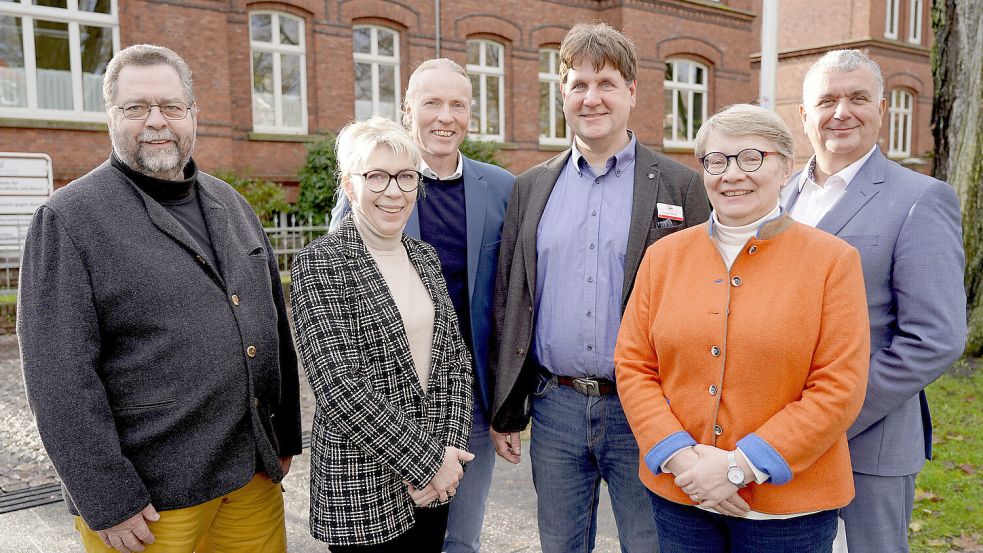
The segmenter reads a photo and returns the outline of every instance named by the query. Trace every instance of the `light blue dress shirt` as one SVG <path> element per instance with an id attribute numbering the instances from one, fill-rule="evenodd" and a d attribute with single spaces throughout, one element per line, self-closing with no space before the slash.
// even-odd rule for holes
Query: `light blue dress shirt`
<path id="1" fill-rule="evenodd" d="M 609 159 L 603 168 L 592 168 L 574 145 L 568 162 L 564 167 L 550 196 L 537 230 L 537 274 L 533 350 L 538 361 L 553 374 L 575 377 L 587 376 L 614 379 L 613 353 L 620 325 L 624 270 L 633 199 L 636 140 L 632 137 L 628 145 Z"/>

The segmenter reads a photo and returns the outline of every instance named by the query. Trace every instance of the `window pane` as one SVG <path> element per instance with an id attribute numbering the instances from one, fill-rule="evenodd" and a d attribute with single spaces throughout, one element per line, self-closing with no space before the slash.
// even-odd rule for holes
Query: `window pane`
<path id="1" fill-rule="evenodd" d="M 104 101 L 102 95 L 102 80 L 107 65 L 113 54 L 112 33 L 111 28 L 91 26 L 80 26 L 83 99 L 83 110 L 96 112 L 104 110 Z"/>
<path id="2" fill-rule="evenodd" d="M 0 16 L 0 107 L 27 107 L 24 55 L 22 45 L 22 23 L 20 18 L 5 16 Z"/>
<path id="3" fill-rule="evenodd" d="M 498 45 L 490 43 L 485 43 L 486 51 L 485 65 L 491 67 L 500 67 L 502 63 L 501 56 L 502 48 Z"/>
<path id="4" fill-rule="evenodd" d="M 674 69 L 674 64 L 671 62 L 666 63 L 665 74 L 665 79 L 663 80 L 669 81 L 673 81 Z"/>
<path id="5" fill-rule="evenodd" d="M 370 42 L 371 38 L 371 29 L 367 27 L 356 27 L 353 32 L 353 48 L 355 53 L 371 54 L 371 46 Z"/>
<path id="6" fill-rule="evenodd" d="M 687 83 L 692 83 L 693 79 L 692 74 L 692 68 L 691 64 L 684 62 L 677 62 L 676 71 L 678 75 L 676 79 L 678 82 Z"/>
<path id="7" fill-rule="evenodd" d="M 377 30 L 378 36 L 378 43 L 377 50 L 379 55 L 388 56 L 395 56 L 395 34 L 391 32 L 379 29 Z"/>
<path id="8" fill-rule="evenodd" d="M 469 41 L 467 44 L 467 56 L 466 63 L 470 65 L 477 65 L 479 62 L 479 53 L 480 43 L 476 41 Z"/>
<path id="9" fill-rule="evenodd" d="M 472 74 L 468 77 L 470 77 L 472 85 L 472 91 L 473 107 L 471 114 L 471 119 L 469 125 L 469 132 L 474 133 L 480 133 L 480 119 L 481 113 L 480 96 L 480 77 Z"/>
<path id="10" fill-rule="evenodd" d="M 689 110 L 690 98 L 688 93 L 684 92 L 679 92 L 676 94 L 677 110 L 678 114 L 677 119 L 676 133 L 677 133 L 676 139 L 681 140 L 688 140 L 687 131 L 688 128 L 687 123 L 689 119 Z"/>
<path id="11" fill-rule="evenodd" d="M 555 138 L 567 138 L 565 118 L 562 108 L 563 106 L 562 97 L 559 92 L 559 86 L 557 83 L 555 91 L 554 100 L 556 104 L 556 108 L 555 112 L 556 116 L 555 127 Z"/>
<path id="12" fill-rule="evenodd" d="M 303 126 L 303 122 L 301 76 L 301 69 L 300 56 L 281 54 L 281 90 L 282 112 L 282 122 L 283 126 L 298 127 Z"/>
<path id="13" fill-rule="evenodd" d="M 37 75 L 38 107 L 44 109 L 56 109 L 69 110 L 73 109 L 73 91 L 70 67 L 68 24 L 48 21 L 34 20 Z"/>
<path id="14" fill-rule="evenodd" d="M 365 119 L 373 115 L 372 88 L 371 64 L 363 63 L 355 63 L 355 103 L 356 119 Z"/>
<path id="15" fill-rule="evenodd" d="M 251 40 L 266 42 L 272 42 L 272 31 L 271 14 L 255 14 L 251 16 Z"/>
<path id="16" fill-rule="evenodd" d="M 280 44 L 296 45 L 300 45 L 300 24 L 299 20 L 287 17 L 279 16 Z"/>
<path id="17" fill-rule="evenodd" d="M 666 88 L 664 92 L 664 140 L 674 140 L 673 131 L 673 90 Z"/>
<path id="18" fill-rule="evenodd" d="M 378 69 L 379 77 L 379 115 L 396 121 L 396 94 L 395 71 L 395 66 L 380 64 Z"/>
<path id="19" fill-rule="evenodd" d="M 273 53 L 253 52 L 253 119 L 254 126 L 275 126 L 274 88 L 273 81 Z"/>
<path id="20" fill-rule="evenodd" d="M 501 134 L 501 130 L 499 126 L 499 118 L 500 78 L 493 76 L 487 76 L 486 88 L 487 90 L 487 110 L 488 112 L 486 120 L 487 129 L 485 134 L 492 135 L 497 135 Z"/>
<path id="21" fill-rule="evenodd" d="M 692 95 L 692 106 L 693 118 L 692 131 L 687 138 L 688 141 L 695 139 L 695 135 L 699 128 L 703 122 L 703 94 L 694 92 Z"/>
<path id="22" fill-rule="evenodd" d="M 539 54 L 539 73 L 550 73 L 550 51 L 546 50 L 541 50 Z"/>
<path id="23" fill-rule="evenodd" d="M 67 0 L 34 0 L 34 4 L 38 6 L 42 6 L 58 8 L 67 9 Z"/>
<path id="24" fill-rule="evenodd" d="M 552 100 L 550 92 L 550 83 L 541 81 L 539 84 L 539 112 L 540 136 L 550 137 L 550 130 L 551 126 L 550 117 L 550 104 Z"/>
<path id="25" fill-rule="evenodd" d="M 79 0 L 78 5 L 80 11 L 100 13 L 107 14 L 111 13 L 111 0 Z"/>
<path id="26" fill-rule="evenodd" d="M 694 66 L 695 76 L 695 84 L 704 84 L 704 69 L 698 66 Z"/>

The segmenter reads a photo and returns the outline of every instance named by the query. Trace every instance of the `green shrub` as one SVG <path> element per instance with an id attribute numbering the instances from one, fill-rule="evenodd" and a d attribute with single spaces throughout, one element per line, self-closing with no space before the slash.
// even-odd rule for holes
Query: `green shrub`
<path id="1" fill-rule="evenodd" d="M 279 213 L 289 209 L 284 189 L 278 184 L 268 180 L 246 176 L 241 176 L 230 170 L 220 170 L 213 175 L 228 183 L 245 198 L 265 226 L 271 224 L 274 216 Z"/>
<path id="2" fill-rule="evenodd" d="M 465 156 L 474 160 L 483 162 L 502 167 L 504 167 L 503 163 L 498 160 L 497 153 L 501 148 L 501 144 L 493 142 L 478 140 L 473 140 L 467 137 L 460 147 L 461 153 Z"/>
<path id="3" fill-rule="evenodd" d="M 326 216 L 334 205 L 335 199 L 337 164 L 335 153 L 335 139 L 334 135 L 328 135 L 322 140 L 309 144 L 305 163 L 299 174 L 300 180 L 299 195 L 293 211 L 299 215 L 312 217 L 314 225 L 326 224 Z"/>

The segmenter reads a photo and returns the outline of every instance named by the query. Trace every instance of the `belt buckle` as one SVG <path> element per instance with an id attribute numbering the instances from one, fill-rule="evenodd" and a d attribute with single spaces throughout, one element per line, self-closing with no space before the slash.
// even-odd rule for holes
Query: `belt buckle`
<path id="1" fill-rule="evenodd" d="M 599 383 L 595 380 L 587 378 L 574 378 L 572 381 L 574 389 L 583 394 L 588 396 L 599 397 L 600 393 Z"/>

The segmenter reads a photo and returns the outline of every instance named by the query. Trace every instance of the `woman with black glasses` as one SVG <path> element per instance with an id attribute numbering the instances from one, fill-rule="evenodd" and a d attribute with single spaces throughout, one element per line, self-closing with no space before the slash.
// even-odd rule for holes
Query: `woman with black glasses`
<path id="1" fill-rule="evenodd" d="M 317 401 L 312 433 L 310 526 L 313 536 L 328 543 L 331 552 L 441 551 L 450 501 L 463 473 L 463 464 L 474 458 L 467 450 L 473 401 L 471 364 L 434 249 L 402 233 L 421 190 L 420 151 L 404 129 L 392 121 L 377 117 L 347 126 L 336 139 L 340 184 L 352 207 L 352 214 L 336 231 L 311 243 L 299 253 L 293 265 L 291 298 L 299 350 Z"/>
<path id="2" fill-rule="evenodd" d="M 658 241 L 646 251 L 625 313 L 615 352 L 617 384 L 627 418 L 641 449 L 640 478 L 650 490 L 662 553 L 759 552 L 784 553 L 830 552 L 837 529 L 837 510 L 851 501 L 854 491 L 846 431 L 861 409 L 866 385 L 869 350 L 867 309 L 859 253 L 839 238 L 794 221 L 779 208 L 779 194 L 792 168 L 792 137 L 779 116 L 757 106 L 734 105 L 714 115 L 698 130 L 696 151 L 704 170 L 704 185 L 713 208 L 711 220 Z"/>

